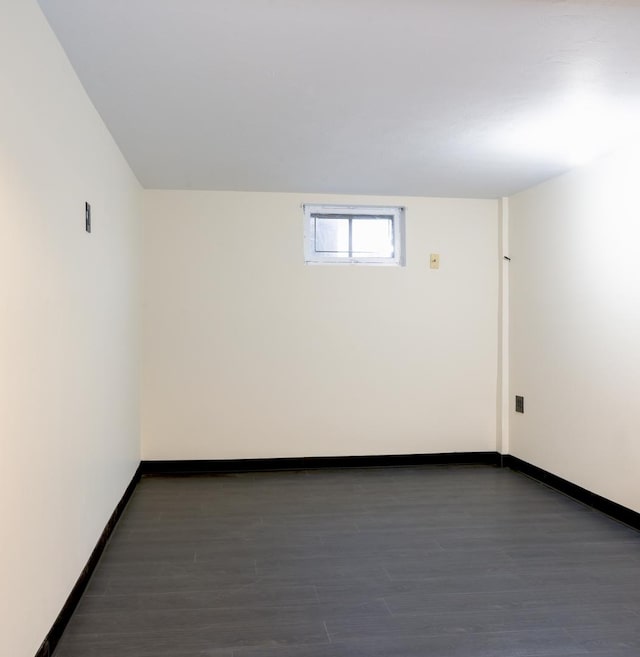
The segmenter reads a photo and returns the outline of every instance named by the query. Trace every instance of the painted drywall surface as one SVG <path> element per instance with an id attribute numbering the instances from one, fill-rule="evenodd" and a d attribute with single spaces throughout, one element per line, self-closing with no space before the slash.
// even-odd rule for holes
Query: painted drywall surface
<path id="1" fill-rule="evenodd" d="M 499 240 L 499 266 L 500 270 L 498 291 L 499 299 L 498 354 L 497 419 L 496 444 L 498 453 L 509 454 L 510 403 L 509 374 L 509 269 L 510 263 L 509 256 L 509 198 L 501 198 L 500 203 Z"/>
<path id="2" fill-rule="evenodd" d="M 0 257 L 0 385 L 0 656 L 32 657 L 54 621 L 133 474 L 139 457 L 138 375 L 138 333 L 139 207 L 141 190 L 78 81 L 34 0 L 2 0 L 0 27 Z M 93 204 L 93 233 L 89 236 L 84 229 L 84 200 Z"/>
<path id="3" fill-rule="evenodd" d="M 496 443 L 497 282 L 497 201 L 323 196 L 315 194 L 293 194 L 145 191 L 142 423 L 144 459 L 199 459 L 410 453 L 494 450 Z M 349 265 L 305 265 L 303 261 L 303 203 L 398 204 L 406 207 L 407 266 L 403 268 Z M 429 253 L 441 254 L 441 268 L 436 271 L 429 269 Z"/>
<path id="4" fill-rule="evenodd" d="M 511 299 L 511 400 L 516 393 L 525 397 L 525 415 L 511 413 L 511 450 L 512 454 L 630 508 L 640 511 L 640 442 L 637 435 L 640 424 L 640 275 L 637 177 L 640 161 L 637 150 L 622 152 L 517 195 L 510 199 Z"/>

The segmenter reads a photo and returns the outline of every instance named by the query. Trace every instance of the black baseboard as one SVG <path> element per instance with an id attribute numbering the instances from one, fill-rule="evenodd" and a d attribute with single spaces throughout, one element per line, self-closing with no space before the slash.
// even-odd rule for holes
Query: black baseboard
<path id="1" fill-rule="evenodd" d="M 640 513 L 639 513 L 592 492 L 511 455 L 504 455 L 502 458 L 503 466 L 522 473 L 599 511 L 635 529 L 640 530 Z"/>
<path id="2" fill-rule="evenodd" d="M 141 469 L 139 465 L 137 470 L 122 497 L 108 521 L 96 545 L 57 618 L 34 657 L 51 657 L 85 589 L 105 547 L 107 542 L 123 512 L 141 476 Z"/>
<path id="3" fill-rule="evenodd" d="M 381 455 L 371 456 L 336 456 L 220 460 L 179 460 L 141 461 L 141 472 L 142 476 L 180 476 L 269 471 L 306 470 L 330 468 L 393 467 L 424 465 L 500 465 L 500 455 L 496 452 L 458 452 L 454 453 Z"/>

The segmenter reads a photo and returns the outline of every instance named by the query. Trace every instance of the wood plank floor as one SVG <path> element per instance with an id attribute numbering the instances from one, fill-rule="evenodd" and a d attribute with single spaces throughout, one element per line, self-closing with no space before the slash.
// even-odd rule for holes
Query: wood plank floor
<path id="1" fill-rule="evenodd" d="M 638 657 L 640 653 L 640 534 L 522 475 L 489 466 L 436 466 L 265 473 L 182 478 L 144 478 L 137 488 L 55 653 L 55 657 L 566 657 Z"/>

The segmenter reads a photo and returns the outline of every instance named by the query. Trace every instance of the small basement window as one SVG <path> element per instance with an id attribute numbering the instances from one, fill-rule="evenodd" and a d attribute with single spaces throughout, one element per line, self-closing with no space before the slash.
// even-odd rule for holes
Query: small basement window
<path id="1" fill-rule="evenodd" d="M 309 205 L 304 205 L 305 223 L 305 263 L 335 263 L 403 265 L 402 223 L 404 216 L 403 207 Z"/>

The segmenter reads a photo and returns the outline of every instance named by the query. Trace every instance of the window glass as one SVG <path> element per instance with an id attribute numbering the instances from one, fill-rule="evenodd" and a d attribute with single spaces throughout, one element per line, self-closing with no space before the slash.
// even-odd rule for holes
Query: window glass
<path id="1" fill-rule="evenodd" d="M 392 218 L 381 217 L 377 218 L 354 218 L 352 221 L 352 229 L 353 241 L 352 239 L 353 256 L 371 256 L 387 258 L 393 257 L 394 249 L 394 244 L 393 223 Z"/>
<path id="2" fill-rule="evenodd" d="M 319 253 L 348 256 L 350 251 L 349 240 L 349 219 L 342 217 L 329 217 L 315 216 L 315 251 Z"/>

